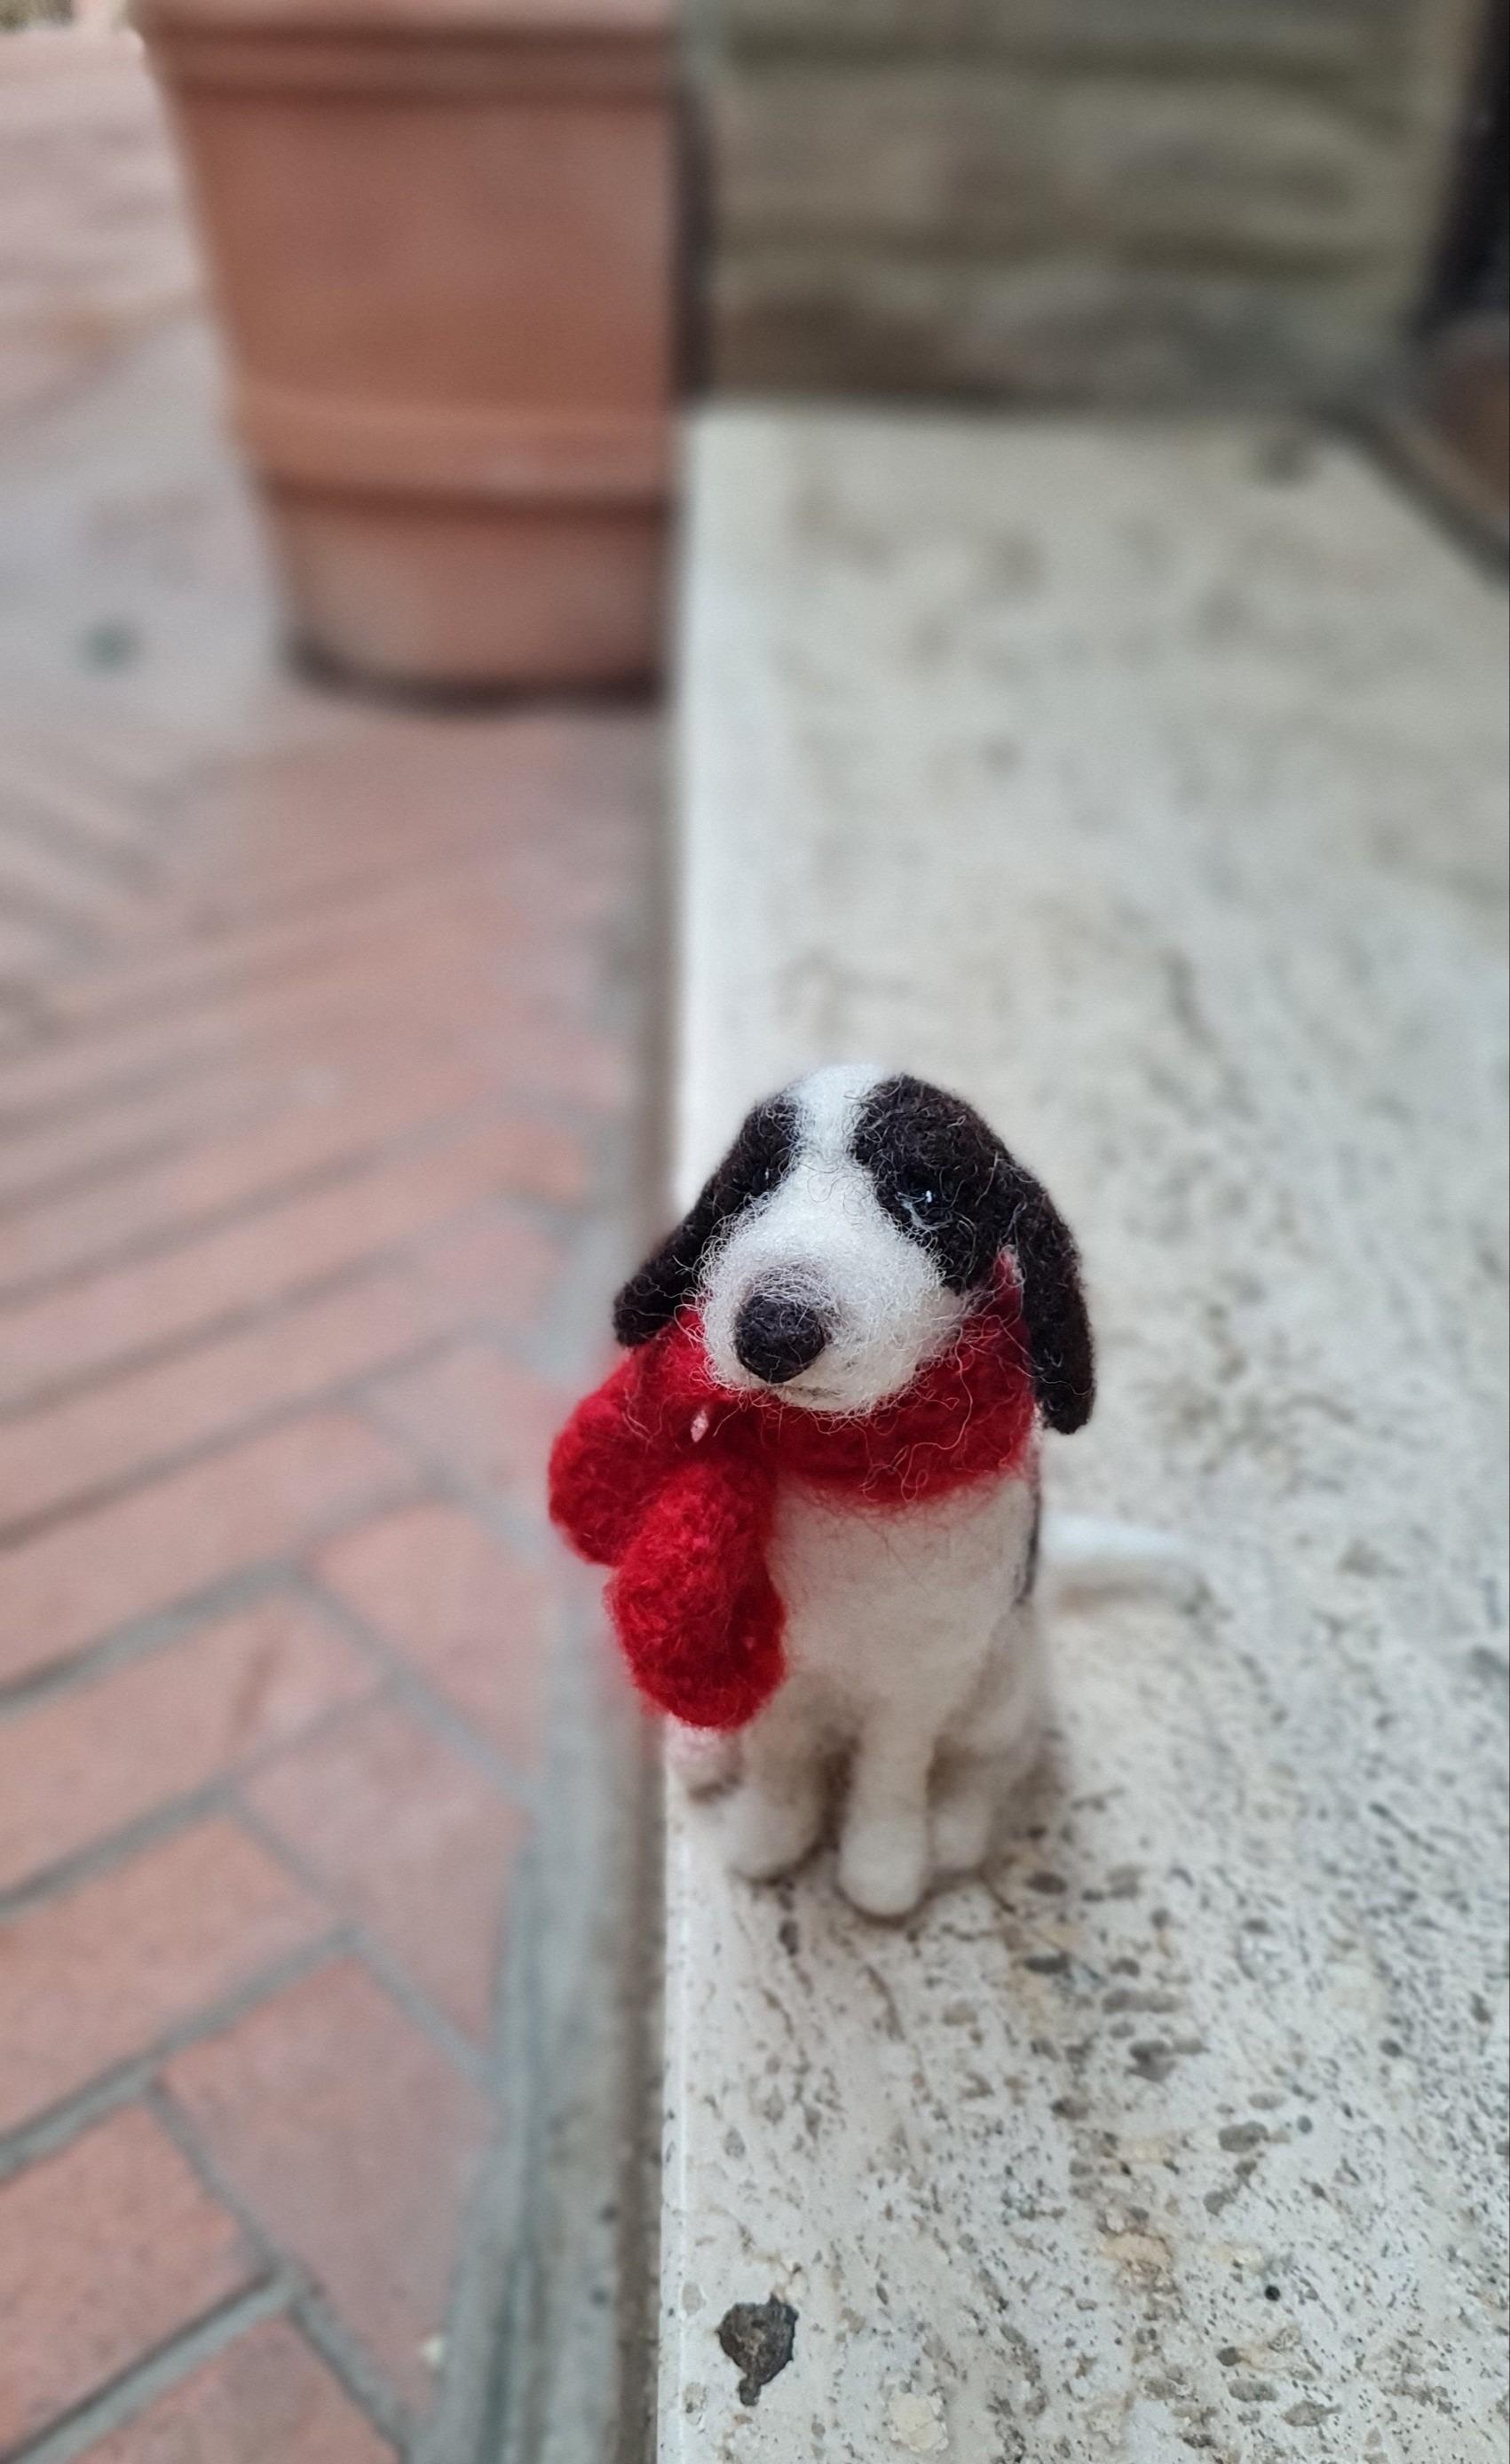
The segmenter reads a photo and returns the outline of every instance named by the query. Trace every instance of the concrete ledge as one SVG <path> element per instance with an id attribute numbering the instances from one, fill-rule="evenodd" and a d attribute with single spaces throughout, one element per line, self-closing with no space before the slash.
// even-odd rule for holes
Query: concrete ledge
<path id="1" fill-rule="evenodd" d="M 1054 1757 L 995 1871 L 896 1932 L 865 1926 L 840 1904 L 825 1864 L 773 1895 L 724 1879 L 714 1815 L 670 1809 L 669 2145 L 663 2235 L 662 2464 L 879 2464 L 892 2454 L 998 2464 L 1108 2458 L 1481 2464 L 1500 2455 L 1504 1889 L 1502 834 L 1504 611 L 1499 592 L 1340 448 L 1279 458 L 1244 430 L 1127 431 L 725 410 L 696 437 L 682 731 L 685 891 L 679 1146 L 684 1182 L 698 1178 L 749 1096 L 820 1058 L 875 1054 L 962 1085 L 1043 1173 L 1083 1236 L 1103 1342 L 1105 1402 L 1091 1431 L 1052 1463 L 1057 1499 L 1188 1533 L 1205 1555 L 1212 1599 L 1189 1617 L 1144 1600 L 1060 1621 Z M 796 2313 L 793 2357 L 758 2391 L 720 2344 L 730 2308 L 776 2300 Z"/>

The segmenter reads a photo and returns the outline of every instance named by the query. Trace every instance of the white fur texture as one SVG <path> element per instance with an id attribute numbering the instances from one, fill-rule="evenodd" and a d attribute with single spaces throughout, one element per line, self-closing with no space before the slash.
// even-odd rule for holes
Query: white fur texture
<path id="1" fill-rule="evenodd" d="M 751 1390 L 761 1383 L 742 1365 L 735 1348 L 735 1326 L 744 1303 L 759 1289 L 813 1303 L 826 1312 L 834 1331 L 813 1367 L 782 1387 L 783 1401 L 813 1412 L 860 1414 L 906 1387 L 925 1361 L 948 1345 L 962 1323 L 966 1303 L 944 1287 L 926 1251 L 899 1229 L 880 1204 L 869 1176 L 849 1152 L 849 1140 L 862 1098 L 888 1073 L 870 1067 L 835 1067 L 813 1074 L 791 1091 L 800 1117 L 799 1151 L 790 1170 L 770 1194 L 743 1214 L 705 1265 L 702 1282 L 703 1334 L 714 1375 L 728 1389 Z"/>
<path id="2" fill-rule="evenodd" d="M 744 1784 L 730 1812 L 732 1861 L 757 1880 L 787 1870 L 813 1847 L 826 1818 L 826 1783 L 836 1760 L 848 1763 L 839 1856 L 840 1886 L 857 1906 L 877 1918 L 906 1915 L 933 1881 L 976 1869 L 989 1850 L 998 1814 L 1012 1784 L 1034 1760 L 1041 1732 L 1042 1669 L 1033 1603 L 1016 1601 L 1036 1507 L 1032 1483 L 1013 1478 L 895 1513 L 864 1513 L 789 1482 L 779 1496 L 771 1572 L 788 1609 L 788 1683 L 744 1739 Z"/>

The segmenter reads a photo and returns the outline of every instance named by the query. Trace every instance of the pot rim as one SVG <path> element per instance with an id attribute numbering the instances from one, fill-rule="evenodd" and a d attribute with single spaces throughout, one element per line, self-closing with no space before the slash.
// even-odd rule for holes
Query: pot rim
<path id="1" fill-rule="evenodd" d="M 666 40 L 673 19 L 666 0 L 133 0 L 132 22 L 143 35 L 231 35 L 322 41 L 344 38 L 410 43 L 460 40 L 519 41 L 530 44 Z"/>

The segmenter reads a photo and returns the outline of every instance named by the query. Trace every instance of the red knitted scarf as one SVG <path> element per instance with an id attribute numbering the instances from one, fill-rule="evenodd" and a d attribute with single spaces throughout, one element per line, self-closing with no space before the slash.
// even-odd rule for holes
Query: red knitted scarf
<path id="1" fill-rule="evenodd" d="M 863 1417 L 811 1414 L 767 1393 L 730 1393 L 712 1379 L 696 1313 L 687 1312 L 626 1358 L 576 1409 L 555 1443 L 550 1463 L 550 1512 L 583 1556 L 616 1570 L 608 1593 L 611 1614 L 634 1683 L 656 1707 L 698 1728 L 735 1729 L 750 1721 L 782 1683 L 784 1610 L 766 1565 L 778 1478 L 794 1477 L 873 1512 L 894 1512 L 1021 1467 L 1033 1440 L 1034 1399 L 1014 1282 L 1004 1265 L 984 1306 L 966 1321 L 955 1347 L 926 1366 L 904 1393 Z"/>

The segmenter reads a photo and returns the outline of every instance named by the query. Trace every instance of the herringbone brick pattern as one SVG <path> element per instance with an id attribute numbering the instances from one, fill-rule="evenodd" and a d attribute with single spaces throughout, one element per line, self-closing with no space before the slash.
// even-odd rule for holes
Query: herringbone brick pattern
<path id="1" fill-rule="evenodd" d="M 592 1365 L 625 1202 L 654 724 L 641 715 L 582 712 L 442 721 L 322 701 L 277 679 L 258 643 L 261 583 L 233 480 L 215 448 L 198 340 L 178 307 L 0 426 L 0 536 L 36 581 L 29 671 L 0 687 L 0 2456 L 146 2464 L 362 2464 L 410 2452 L 443 2371 L 462 2219 L 498 2116 L 493 2052 L 511 1867 L 529 1842 L 563 1577 L 541 1512 L 541 1451 L 568 1387 Z M 150 108 L 126 70 L 111 92 L 139 143 Z M 164 479 L 164 430 L 194 440 L 181 495 Z"/>

